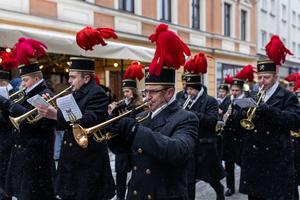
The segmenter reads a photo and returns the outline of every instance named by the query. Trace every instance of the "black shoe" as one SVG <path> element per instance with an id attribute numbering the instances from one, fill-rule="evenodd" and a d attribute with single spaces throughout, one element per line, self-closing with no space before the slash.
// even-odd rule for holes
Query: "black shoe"
<path id="1" fill-rule="evenodd" d="M 235 193 L 234 190 L 233 190 L 230 188 L 228 188 L 225 193 L 225 196 L 228 196 L 226 197 L 231 196 Z"/>

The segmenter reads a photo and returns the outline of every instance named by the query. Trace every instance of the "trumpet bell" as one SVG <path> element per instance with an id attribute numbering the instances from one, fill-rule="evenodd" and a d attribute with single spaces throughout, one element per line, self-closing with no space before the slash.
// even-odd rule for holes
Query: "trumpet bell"
<path id="1" fill-rule="evenodd" d="M 86 131 L 78 124 L 74 124 L 72 127 L 73 135 L 75 140 L 79 146 L 83 148 L 87 148 L 88 144 L 88 135 L 86 135 L 84 131 Z"/>
<path id="2" fill-rule="evenodd" d="M 253 130 L 255 126 L 252 121 L 251 121 L 247 119 L 243 119 L 240 121 L 240 125 L 247 130 Z"/>
<path id="3" fill-rule="evenodd" d="M 20 122 L 19 118 L 16 117 L 16 118 L 9 116 L 9 119 L 14 126 L 17 130 L 20 130 L 19 126 Z"/>

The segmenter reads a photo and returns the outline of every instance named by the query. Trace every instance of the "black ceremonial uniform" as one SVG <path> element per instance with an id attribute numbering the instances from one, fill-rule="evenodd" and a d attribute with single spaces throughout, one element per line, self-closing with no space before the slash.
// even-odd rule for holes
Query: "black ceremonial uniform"
<path id="1" fill-rule="evenodd" d="M 8 112 L 4 111 L 0 111 L 0 159 L 0 200 L 5 196 L 5 183 L 7 171 L 7 168 L 10 156 L 12 145 L 13 147 L 13 142 L 11 137 L 12 127 L 12 126 L 8 119 Z"/>
<path id="2" fill-rule="evenodd" d="M 63 142 L 61 150 L 60 159 L 58 166 L 56 185 L 56 192 L 62 199 L 87 200 L 99 200 L 112 198 L 115 193 L 114 191 L 115 187 L 111 171 L 107 147 L 106 143 L 97 143 L 91 137 L 89 140 L 89 144 L 87 148 L 81 148 L 76 142 L 73 136 L 72 129 L 69 123 L 65 121 L 60 111 L 58 112 L 57 129 L 60 130 L 65 130 Z M 77 91 L 73 93 L 74 98 L 80 109 L 83 115 L 79 122 L 80 125 L 85 128 L 91 127 L 104 121 L 106 114 L 108 102 L 108 98 L 104 91 L 93 80 L 84 85 Z"/>
<path id="3" fill-rule="evenodd" d="M 199 179 L 204 181 L 210 183 L 215 190 L 217 194 L 223 193 L 223 186 L 218 182 L 225 177 L 225 171 L 218 156 L 216 142 L 217 137 L 215 131 L 216 124 L 218 119 L 218 103 L 216 99 L 210 96 L 203 92 L 203 93 L 192 106 L 190 109 L 193 112 L 198 116 L 199 122 L 198 143 L 194 156 L 196 157 L 191 159 L 195 161 L 196 166 L 192 167 L 193 162 L 189 162 L 190 170 L 189 168 L 190 181 L 194 181 L 195 179 Z"/>
<path id="4" fill-rule="evenodd" d="M 223 120 L 223 116 L 226 112 L 227 111 L 229 106 L 231 103 L 230 95 L 229 95 L 225 97 L 219 105 L 219 109 L 223 110 L 222 111 L 222 113 L 223 114 L 219 115 L 219 120 Z"/>
<path id="5" fill-rule="evenodd" d="M 9 195 L 17 197 L 20 200 L 38 200 L 43 199 L 48 200 L 52 200 L 54 196 L 53 194 L 52 169 L 53 165 L 52 161 L 53 155 L 53 146 L 55 125 L 55 121 L 44 118 L 35 123 L 29 124 L 26 120 L 20 124 L 20 132 L 13 128 L 12 137 L 14 144 L 12 149 L 8 167 L 6 185 L 6 191 Z M 41 95 L 47 93 L 51 95 L 52 94 L 43 81 L 35 87 L 26 95 L 24 100 L 21 105 L 13 103 L 11 100 L 1 101 L 1 106 L 4 106 L 9 112 L 11 116 L 16 117 L 21 115 L 34 108 L 25 100 L 37 94 Z"/>
<path id="6" fill-rule="evenodd" d="M 186 91 L 184 90 L 180 91 L 176 94 L 176 100 L 178 101 L 179 105 L 183 105 L 186 100 L 188 97 L 188 95 Z"/>
<path id="7" fill-rule="evenodd" d="M 188 158 L 193 152 L 196 142 L 199 121 L 195 115 L 189 112 L 182 110 L 176 101 L 169 105 L 158 114 L 151 119 L 150 117 L 140 124 L 137 128 L 135 137 L 131 146 L 120 138 L 116 138 L 111 141 L 111 147 L 114 152 L 118 152 L 126 150 L 130 150 L 132 158 L 132 176 L 129 185 L 127 200 L 143 200 L 147 199 L 164 200 L 188 200 L 187 187 L 187 166 Z"/>
<path id="8" fill-rule="evenodd" d="M 270 200 L 291 200 L 292 198 L 294 186 L 294 160 L 292 150 L 292 144 L 290 130 L 296 130 L 300 128 L 300 109 L 297 98 L 289 91 L 280 86 L 279 85 L 273 95 L 267 100 L 266 104 L 269 105 L 268 109 L 263 112 L 258 110 L 253 121 L 255 128 L 249 132 L 245 130 L 241 169 L 240 192 L 253 196 Z"/>

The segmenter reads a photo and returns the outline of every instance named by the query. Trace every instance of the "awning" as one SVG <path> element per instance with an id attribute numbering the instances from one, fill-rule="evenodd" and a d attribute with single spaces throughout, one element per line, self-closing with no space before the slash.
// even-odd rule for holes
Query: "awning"
<path id="1" fill-rule="evenodd" d="M 132 45 L 109 41 L 107 41 L 108 45 L 106 46 L 96 46 L 93 51 L 85 51 L 78 47 L 75 40 L 75 35 L 52 31 L 46 30 L 37 29 L 26 27 L 16 26 L 5 24 L 0 24 L 0 47 L 12 47 L 17 41 L 19 37 L 32 38 L 41 41 L 46 44 L 48 48 L 47 52 L 62 54 L 76 55 L 80 55 L 88 57 L 110 58 L 113 59 L 123 59 L 138 60 L 144 62 L 151 62 L 154 54 L 155 49 L 140 46 Z"/>

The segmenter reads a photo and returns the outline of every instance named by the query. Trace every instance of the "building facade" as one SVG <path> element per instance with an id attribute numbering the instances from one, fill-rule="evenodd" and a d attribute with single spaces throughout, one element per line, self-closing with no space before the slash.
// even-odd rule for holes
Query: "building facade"
<path id="1" fill-rule="evenodd" d="M 97 58 L 96 71 L 100 78 L 100 81 L 115 90 L 119 90 L 123 72 L 132 60 L 139 60 L 146 64 L 150 63 L 156 47 L 148 41 L 148 36 L 155 32 L 155 27 L 160 23 L 168 23 L 170 29 L 177 33 L 184 42 L 188 44 L 193 54 L 203 51 L 210 56 L 208 72 L 204 77 L 204 82 L 208 87 L 209 94 L 216 95 L 217 84 L 221 82 L 226 74 L 234 74 L 239 68 L 249 64 L 256 64 L 256 23 L 257 1 L 245 0 L 84 0 L 0 0 L 0 47 L 12 47 L 18 37 L 31 37 L 43 41 L 48 47 L 48 52 L 60 55 L 80 55 Z M 74 34 L 86 25 L 96 27 L 110 27 L 115 29 L 120 39 L 108 42 L 106 47 L 96 47 L 94 51 L 86 52 L 77 47 Z M 177 90 L 181 89 L 180 76 L 183 71 L 178 71 L 178 77 Z"/>
<path id="2" fill-rule="evenodd" d="M 280 74 L 281 78 L 285 77 L 289 74 L 293 72 L 298 72 L 300 69 L 300 38 L 298 37 L 300 33 L 300 0 L 260 0 L 258 2 L 257 11 L 258 15 L 257 34 L 258 38 L 257 43 L 257 49 L 258 57 L 263 58 L 266 56 L 265 50 L 265 46 L 270 39 L 272 35 L 279 35 L 282 40 L 285 44 L 285 46 L 293 52 L 294 56 L 287 56 L 287 60 L 283 66 L 280 70 Z"/>

